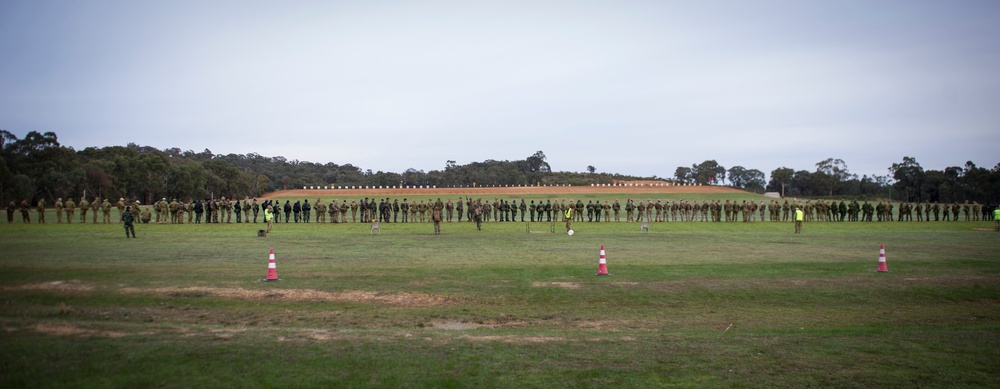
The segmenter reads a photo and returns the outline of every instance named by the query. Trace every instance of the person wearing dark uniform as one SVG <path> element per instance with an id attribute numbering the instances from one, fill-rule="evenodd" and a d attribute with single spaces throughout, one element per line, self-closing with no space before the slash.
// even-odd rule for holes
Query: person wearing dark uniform
<path id="1" fill-rule="evenodd" d="M 123 223 L 123 227 L 125 231 L 126 238 L 128 238 L 130 233 L 132 238 L 136 238 L 134 227 L 133 223 L 135 218 L 130 206 L 127 206 L 125 210 L 121 216 L 121 222 Z"/>

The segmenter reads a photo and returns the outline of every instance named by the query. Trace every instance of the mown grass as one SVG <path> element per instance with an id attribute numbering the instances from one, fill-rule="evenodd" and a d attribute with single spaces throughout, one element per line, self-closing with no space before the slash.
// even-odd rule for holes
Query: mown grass
<path id="1" fill-rule="evenodd" d="M 1000 359 L 1000 255 L 1000 237 L 987 222 L 875 223 L 807 223 L 803 235 L 793 235 L 791 223 L 652 223 L 650 234 L 640 234 L 636 223 L 574 223 L 575 235 L 526 233 L 523 223 L 487 223 L 480 232 L 470 223 L 446 223 L 439 237 L 429 224 L 382 224 L 382 235 L 371 236 L 368 224 L 278 224 L 267 238 L 255 237 L 260 224 L 138 225 L 139 240 L 125 239 L 118 225 L 44 225 L 0 225 L 0 265 L 4 271 L 0 315 L 0 387 L 581 387 L 720 386 L 771 387 L 836 386 L 903 387 L 926 386 L 997 387 L 996 361 Z M 280 282 L 263 283 L 270 248 L 274 247 Z M 604 244 L 611 277 L 596 277 L 599 246 Z M 886 245 L 889 273 L 876 273 L 879 243 Z"/>

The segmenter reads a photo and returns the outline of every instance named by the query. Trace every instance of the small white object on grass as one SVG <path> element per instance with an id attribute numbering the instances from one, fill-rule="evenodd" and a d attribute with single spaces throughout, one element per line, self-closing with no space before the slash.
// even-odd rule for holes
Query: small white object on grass
<path id="1" fill-rule="evenodd" d="M 574 230 L 570 229 L 572 230 L 568 230 L 567 233 L 568 235 L 572 236 L 574 234 Z"/>

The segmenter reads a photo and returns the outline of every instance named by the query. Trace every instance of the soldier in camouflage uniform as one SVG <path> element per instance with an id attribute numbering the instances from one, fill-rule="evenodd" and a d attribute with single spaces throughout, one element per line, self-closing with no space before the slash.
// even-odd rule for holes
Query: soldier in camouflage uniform
<path id="1" fill-rule="evenodd" d="M 178 206 L 178 208 L 176 212 L 177 214 L 177 223 L 179 224 L 183 224 L 184 222 L 184 215 L 186 210 L 188 206 L 188 204 L 187 204 L 181 200 L 177 200 Z"/>
<path id="2" fill-rule="evenodd" d="M 488 221 L 486 222 L 493 220 L 490 215 L 492 215 L 493 207 L 491 206 L 489 201 L 485 201 L 487 202 L 483 202 L 483 221 Z M 541 215 L 538 215 L 538 220 L 540 221 L 542 220 Z"/>
<path id="3" fill-rule="evenodd" d="M 124 198 L 120 198 L 113 206 L 119 210 L 119 219 L 123 213 L 126 207 L 125 203 Z"/>
<path id="4" fill-rule="evenodd" d="M 67 223 L 71 224 L 74 216 L 76 205 L 72 198 L 68 198 L 65 204 L 65 211 L 66 215 Z"/>
<path id="5" fill-rule="evenodd" d="M 227 223 L 231 223 L 232 213 L 232 209 L 231 202 L 227 199 L 224 197 L 222 197 L 222 207 L 225 211 L 225 222 Z"/>
<path id="6" fill-rule="evenodd" d="M 104 199 L 101 205 L 102 215 L 102 222 L 105 224 L 110 224 L 111 216 L 110 216 L 112 205 L 107 199 Z"/>
<path id="7" fill-rule="evenodd" d="M 509 212 L 509 205 L 506 200 L 500 200 L 499 205 L 500 210 L 499 216 L 499 220 L 500 222 L 509 221 Z"/>
<path id="8" fill-rule="evenodd" d="M 85 197 L 81 197 L 81 199 L 79 203 L 79 206 L 81 210 L 80 217 L 80 222 L 82 223 L 86 223 L 86 217 L 87 213 L 89 210 L 90 206 L 90 202 L 87 201 Z"/>
<path id="9" fill-rule="evenodd" d="M 482 205 L 480 201 L 476 201 L 471 207 L 473 215 L 473 219 L 476 224 L 477 230 L 481 231 L 482 221 L 482 216 L 484 212 Z"/>
<path id="10" fill-rule="evenodd" d="M 321 198 L 317 198 L 316 202 L 314 207 L 316 211 L 316 223 L 326 223 L 327 206 L 323 203 Z"/>
<path id="11" fill-rule="evenodd" d="M 165 200 L 165 198 L 157 201 L 152 204 L 153 213 L 154 211 L 155 215 L 155 222 L 160 224 L 161 220 L 160 210 L 161 208 L 161 202 Z"/>
<path id="12" fill-rule="evenodd" d="M 432 210 L 431 219 L 434 226 L 434 230 L 436 235 L 441 233 L 442 210 L 436 207 Z"/>
<path id="13" fill-rule="evenodd" d="M 22 222 L 29 224 L 30 222 L 30 205 L 27 199 L 22 199 L 19 209 L 22 216 Z"/>
<path id="14" fill-rule="evenodd" d="M 64 206 L 63 202 L 61 198 L 57 198 L 56 202 L 54 204 L 57 220 L 57 224 L 61 224 L 63 219 L 63 214 L 62 214 Z"/>
<path id="15" fill-rule="evenodd" d="M 147 224 L 150 222 L 152 216 L 151 211 L 148 209 L 150 208 L 146 208 L 141 211 L 140 219 L 142 223 Z M 137 204 L 136 206 L 138 212 L 139 205 Z"/>
<path id="16" fill-rule="evenodd" d="M 125 232 L 126 238 L 129 238 L 130 233 L 132 238 L 136 238 L 134 227 L 133 225 L 135 217 L 132 212 L 130 207 L 126 207 L 125 211 L 121 214 L 120 219 L 123 225 Z"/>
<path id="17" fill-rule="evenodd" d="M 340 222 L 345 223 L 347 222 L 346 216 L 349 209 L 349 206 L 346 200 L 347 199 L 343 199 L 339 207 L 339 218 Z"/>
<path id="18" fill-rule="evenodd" d="M 170 218 L 170 224 L 177 224 L 179 218 L 180 202 L 179 204 L 176 198 L 171 201 L 167 203 L 167 207 Z"/>
<path id="19" fill-rule="evenodd" d="M 439 198 L 437 198 L 433 205 L 432 209 L 442 210 L 442 218 L 443 216 L 443 211 L 445 207 L 445 203 Z"/>
<path id="20" fill-rule="evenodd" d="M 37 202 L 35 207 L 38 212 L 38 224 L 45 224 L 45 198 L 38 198 L 38 204 Z M 968 212 L 965 213 L 968 214 Z"/>

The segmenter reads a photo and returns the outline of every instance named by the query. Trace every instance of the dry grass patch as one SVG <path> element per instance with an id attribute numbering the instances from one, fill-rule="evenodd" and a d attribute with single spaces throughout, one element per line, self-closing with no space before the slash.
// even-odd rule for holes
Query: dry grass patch
<path id="1" fill-rule="evenodd" d="M 62 336 L 93 337 L 120 338 L 129 335 L 147 335 L 153 333 L 149 331 L 145 331 L 133 333 L 129 333 L 121 331 L 100 330 L 85 328 L 74 324 L 61 322 L 59 323 L 38 323 L 20 329 L 27 330 L 47 335 Z"/>
<path id="2" fill-rule="evenodd" d="M 533 282 L 531 287 L 555 287 L 572 290 L 582 289 L 582 284 L 577 282 Z"/>
<path id="3" fill-rule="evenodd" d="M 83 284 L 81 280 L 72 280 L 62 281 L 60 280 L 41 283 L 2 287 L 0 290 L 7 291 L 16 291 L 31 290 L 46 291 L 69 292 L 89 292 L 95 289 L 91 286 Z"/>
<path id="4" fill-rule="evenodd" d="M 563 337 L 543 336 L 534 336 L 494 335 L 484 335 L 480 336 L 464 335 L 460 337 L 460 339 L 478 342 L 497 342 L 515 344 L 540 343 L 563 342 L 567 342 L 567 339 Z"/>
<path id="5" fill-rule="evenodd" d="M 156 288 L 136 288 L 128 287 L 119 290 L 125 293 L 148 293 L 180 297 L 193 297 L 210 296 L 222 298 L 248 300 L 265 300 L 269 299 L 293 301 L 343 301 L 373 303 L 402 307 L 434 307 L 451 305 L 457 302 L 454 298 L 424 294 L 404 293 L 382 293 L 363 291 L 328 292 L 315 290 L 301 289 L 252 290 L 240 288 L 180 287 Z"/>
<path id="6" fill-rule="evenodd" d="M 473 323 L 469 322 L 457 321 L 435 321 L 430 324 L 430 327 L 439 329 L 454 330 L 463 330 L 483 328 L 495 328 L 495 325 L 489 324 Z"/>

